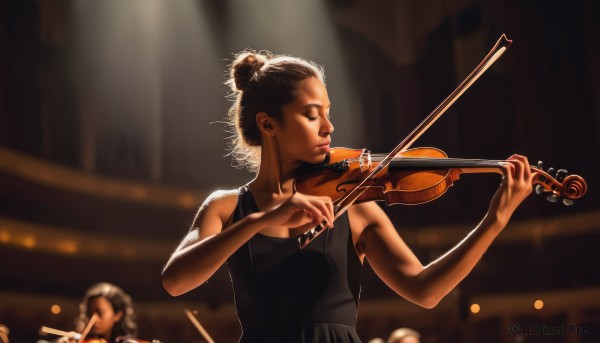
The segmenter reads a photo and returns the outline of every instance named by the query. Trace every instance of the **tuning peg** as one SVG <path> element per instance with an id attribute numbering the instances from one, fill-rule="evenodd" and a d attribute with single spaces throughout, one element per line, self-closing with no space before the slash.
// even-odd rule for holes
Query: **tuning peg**
<path id="1" fill-rule="evenodd" d="M 562 182 L 567 175 L 568 175 L 568 171 L 564 169 L 559 169 L 556 174 L 556 177 L 557 181 Z"/>
<path id="2" fill-rule="evenodd" d="M 574 204 L 574 201 L 573 200 L 568 198 L 564 198 L 563 200 L 563 204 L 567 206 L 570 206 Z"/>
<path id="3" fill-rule="evenodd" d="M 554 167 L 550 167 L 547 171 L 548 174 L 553 175 L 554 175 L 555 171 Z"/>
<path id="4" fill-rule="evenodd" d="M 558 196 L 555 194 L 552 194 L 548 195 L 546 199 L 550 202 L 555 203 L 558 201 Z"/>
<path id="5" fill-rule="evenodd" d="M 537 184 L 534 189 L 535 189 L 535 193 L 538 194 L 542 194 L 544 191 L 544 187 L 542 185 L 538 184 Z"/>
<path id="6" fill-rule="evenodd" d="M 541 161 L 538 161 L 537 166 L 538 169 L 543 170 L 543 161 L 539 160 Z"/>

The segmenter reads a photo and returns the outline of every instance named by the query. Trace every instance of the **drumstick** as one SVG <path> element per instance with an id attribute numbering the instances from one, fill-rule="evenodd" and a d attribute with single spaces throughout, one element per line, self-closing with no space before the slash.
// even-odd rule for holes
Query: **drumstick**
<path id="1" fill-rule="evenodd" d="M 184 309 L 184 311 L 187 316 L 206 341 L 209 343 L 215 343 L 214 341 L 202 326 L 200 323 L 189 309 Z"/>

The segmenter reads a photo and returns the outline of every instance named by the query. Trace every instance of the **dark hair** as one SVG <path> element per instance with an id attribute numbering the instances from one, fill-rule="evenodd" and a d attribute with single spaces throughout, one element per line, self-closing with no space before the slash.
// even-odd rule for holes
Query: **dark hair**
<path id="1" fill-rule="evenodd" d="M 225 82 L 230 86 L 234 99 L 234 103 L 229 110 L 227 123 L 232 134 L 229 144 L 230 153 L 236 167 L 245 167 L 254 172 L 258 171 L 260 164 L 261 138 L 255 116 L 260 112 L 264 112 L 271 117 L 280 118 L 282 106 L 294 100 L 301 81 L 314 76 L 325 83 L 323 68 L 315 63 L 300 58 L 283 55 L 275 55 L 265 51 L 258 52 L 251 50 L 246 50 L 237 54 L 229 69 L 229 79 Z"/>
<path id="2" fill-rule="evenodd" d="M 111 339 L 121 336 L 126 336 L 137 337 L 137 325 L 134 320 L 134 312 L 131 297 L 119 287 L 113 284 L 104 282 L 93 285 L 88 289 L 79 306 L 80 313 L 76 321 L 76 331 L 81 332 L 89 320 L 87 311 L 90 301 L 99 297 L 105 297 L 110 303 L 115 313 L 122 311 L 122 317 L 113 327 L 111 335 Z"/>

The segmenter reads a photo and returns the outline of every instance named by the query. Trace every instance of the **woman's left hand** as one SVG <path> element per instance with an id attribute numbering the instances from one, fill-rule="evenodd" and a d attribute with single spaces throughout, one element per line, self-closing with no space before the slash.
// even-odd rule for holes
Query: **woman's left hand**
<path id="1" fill-rule="evenodd" d="M 533 174 L 528 160 L 525 156 L 517 155 L 511 155 L 503 165 L 503 178 L 502 183 L 492 199 L 490 205 L 487 216 L 491 215 L 504 227 L 516 209 L 522 202 L 532 191 L 532 186 Z"/>

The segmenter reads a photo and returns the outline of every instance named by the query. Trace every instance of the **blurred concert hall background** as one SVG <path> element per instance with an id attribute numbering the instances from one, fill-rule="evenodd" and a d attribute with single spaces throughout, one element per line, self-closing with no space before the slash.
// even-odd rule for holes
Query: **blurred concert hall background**
<path id="1" fill-rule="evenodd" d="M 451 157 L 503 159 L 516 152 L 528 156 L 532 164 L 564 168 L 587 179 L 589 193 L 568 207 L 532 193 L 471 274 L 434 309 L 425 310 L 397 296 L 382 283 L 368 266 L 364 267 L 357 331 L 363 340 L 386 336 L 401 325 L 421 331 L 423 342 L 598 342 L 600 338 L 600 199 L 598 195 L 600 147 L 600 3 L 593 1 L 374 0 L 259 0 L 255 1 L 129 0 L 0 0 L 0 341 L 23 342 L 52 339 L 37 332 L 42 325 L 71 331 L 81 297 L 91 284 L 107 280 L 122 287 L 134 300 L 141 338 L 173 342 L 202 342 L 202 337 L 182 311 L 195 309 L 199 320 L 216 342 L 236 342 L 240 334 L 228 271 L 223 266 L 205 286 L 173 299 L 162 288 L 159 272 L 188 228 L 198 206 L 212 190 L 240 185 L 253 178 L 247 171 L 232 168 L 226 149 L 226 127 L 221 123 L 230 105 L 224 74 L 233 53 L 249 48 L 304 57 L 325 66 L 335 128 L 334 145 L 386 152 L 393 148 L 469 74 L 503 33 L 514 42 L 504 55 L 413 145 L 439 147 Z M 426 205 L 385 207 L 400 233 L 424 265 L 457 243 L 482 217 L 501 178 L 495 174 L 464 175 L 444 196 Z M 514 332 L 516 326 L 548 329 Z"/>

